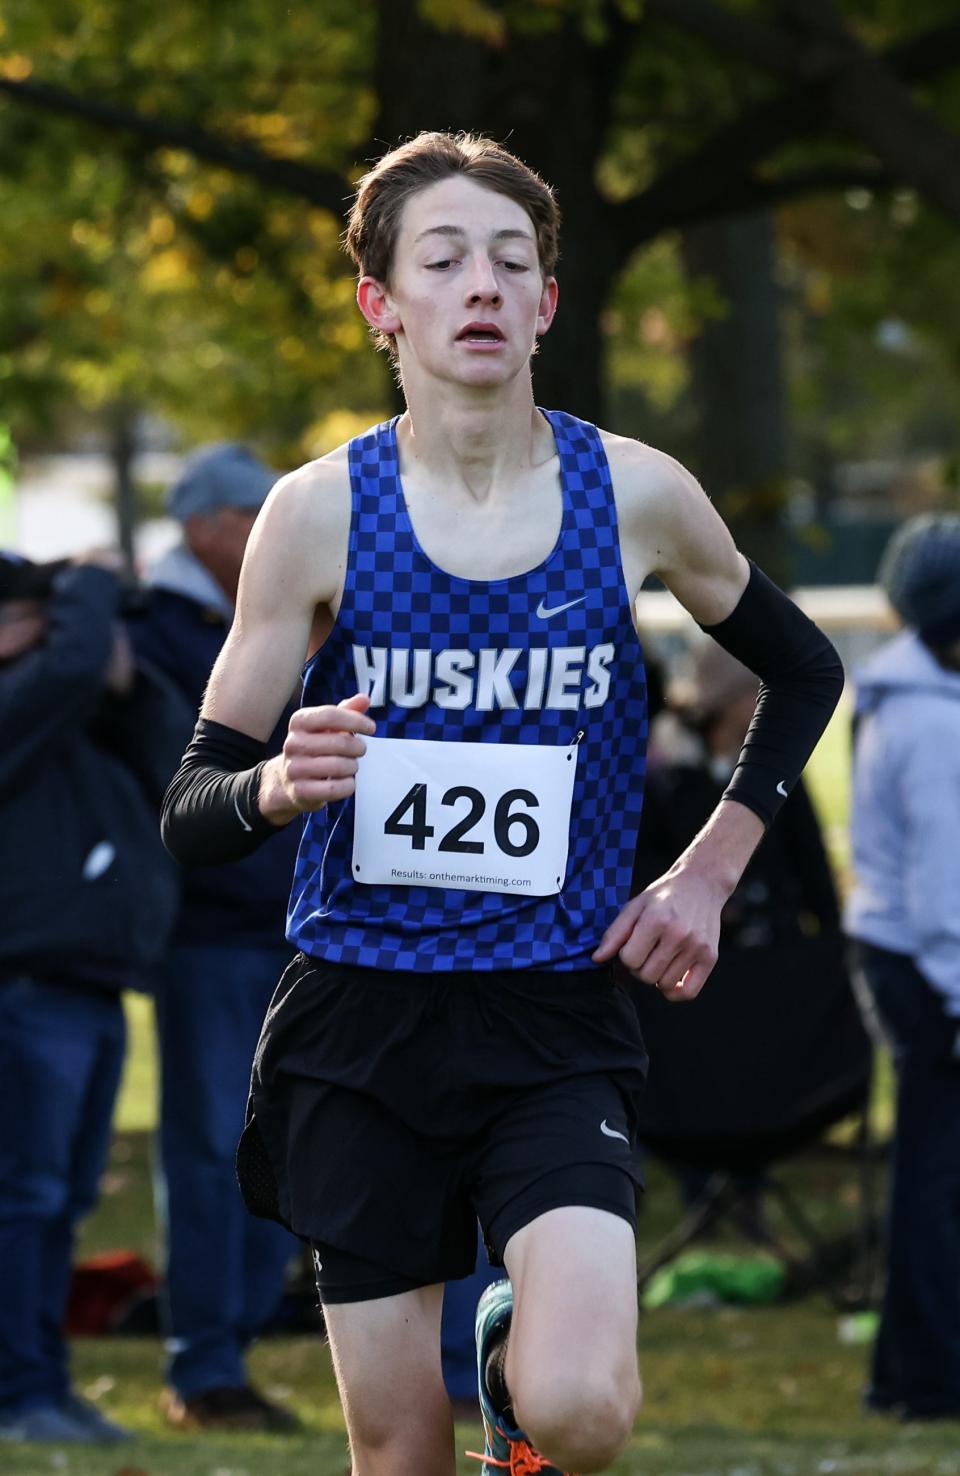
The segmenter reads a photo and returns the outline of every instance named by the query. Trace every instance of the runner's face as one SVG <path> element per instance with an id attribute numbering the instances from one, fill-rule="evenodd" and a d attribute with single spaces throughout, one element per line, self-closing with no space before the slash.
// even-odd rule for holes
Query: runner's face
<path id="1" fill-rule="evenodd" d="M 395 334 L 404 375 L 418 367 L 434 377 L 479 386 L 493 386 L 510 381 L 528 362 L 538 336 L 548 329 L 556 307 L 556 282 L 541 275 L 534 227 L 525 210 L 514 201 L 460 176 L 452 176 L 417 193 L 406 203 L 401 218 L 389 285 L 362 278 L 358 294 L 362 311 L 373 325 Z"/>

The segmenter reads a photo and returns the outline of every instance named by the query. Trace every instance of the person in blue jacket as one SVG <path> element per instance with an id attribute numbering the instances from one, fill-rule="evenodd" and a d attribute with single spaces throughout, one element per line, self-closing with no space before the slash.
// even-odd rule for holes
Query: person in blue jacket
<path id="1" fill-rule="evenodd" d="M 176 908 L 177 877 L 157 834 L 156 811 L 192 716 L 174 689 L 146 665 L 135 661 L 119 620 L 121 586 L 108 554 L 80 564 L 37 565 L 13 556 L 0 556 L 0 996 L 0 1441 L 112 1442 L 126 1433 L 73 1391 L 62 1327 L 69 1287 L 75 1225 L 95 1205 L 126 1042 L 121 990 L 139 986 L 162 948 Z"/>
<path id="2" fill-rule="evenodd" d="M 258 1034 L 278 976 L 292 952 L 284 941 L 285 912 L 297 846 L 295 826 L 239 866 L 205 867 L 182 873 L 182 902 L 169 949 L 158 972 L 157 1009 L 161 1072 L 158 1208 L 166 1238 L 166 1307 L 169 1359 L 166 1410 L 170 1423 L 205 1428 L 287 1429 L 294 1417 L 251 1386 L 245 1367 L 245 1349 L 277 1307 L 295 1242 L 284 1230 L 247 1217 L 236 1183 L 234 1160 Z M 147 571 L 148 600 L 130 627 L 135 649 L 174 682 L 196 715 L 212 667 L 231 625 L 242 557 L 255 516 L 274 481 L 274 474 L 241 445 L 217 442 L 191 454 L 168 493 L 168 509 L 182 528 L 182 541 Z"/>

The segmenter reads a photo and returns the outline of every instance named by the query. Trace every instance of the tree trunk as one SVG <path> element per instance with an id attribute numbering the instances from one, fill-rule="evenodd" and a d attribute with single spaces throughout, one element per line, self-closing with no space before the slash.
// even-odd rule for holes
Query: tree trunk
<path id="1" fill-rule="evenodd" d="M 602 414 L 603 352 L 600 318 L 617 270 L 621 245 L 608 208 L 595 188 L 594 175 L 615 90 L 616 73 L 626 51 L 615 26 L 604 46 L 585 45 L 575 20 L 531 36 L 515 34 L 507 47 L 485 46 L 455 31 L 441 32 L 421 20 L 415 0 L 382 0 L 379 11 L 376 80 L 380 103 L 375 135 L 389 146 L 426 128 L 478 130 L 500 140 L 554 186 L 563 212 L 562 254 L 558 273 L 561 291 L 559 314 L 533 364 L 537 403 L 596 421 Z M 417 68 L 396 66 L 398 55 L 417 55 Z M 428 94 L 422 84 L 424 75 L 432 79 Z"/>
<path id="2" fill-rule="evenodd" d="M 775 249 L 772 225 L 767 216 L 752 216 L 698 227 L 684 234 L 682 251 L 688 276 L 711 279 L 724 304 L 723 317 L 709 319 L 690 349 L 690 368 L 698 421 L 696 471 L 745 552 L 762 564 L 775 579 L 789 580 L 783 514 L 786 491 L 787 437 L 779 312 L 780 300 L 775 278 Z"/>
<path id="3" fill-rule="evenodd" d="M 117 539 L 129 575 L 133 575 L 135 563 L 134 536 L 137 523 L 136 497 L 133 476 L 133 463 L 137 447 L 136 433 L 137 417 L 135 410 L 127 401 L 114 404 L 111 415 L 111 450 L 114 472 L 114 503 L 117 521 Z"/>
<path id="4" fill-rule="evenodd" d="M 560 292 L 557 316 L 533 363 L 533 379 L 537 403 L 551 409 L 561 409 L 595 423 L 604 421 L 604 346 L 600 327 L 601 315 L 611 288 L 611 276 L 597 268 L 596 254 L 590 242 L 571 232 L 558 273 Z"/>

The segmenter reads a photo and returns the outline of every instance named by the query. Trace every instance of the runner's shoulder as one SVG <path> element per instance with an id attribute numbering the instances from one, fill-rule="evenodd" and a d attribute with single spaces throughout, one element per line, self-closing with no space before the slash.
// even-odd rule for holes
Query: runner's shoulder
<path id="1" fill-rule="evenodd" d="M 634 573 L 657 574 L 695 618 L 711 624 L 729 614 L 746 581 L 746 565 L 726 527 L 696 478 L 676 459 L 641 442 L 603 433 L 613 484 L 625 567 Z"/>
<path id="2" fill-rule="evenodd" d="M 305 601 L 313 606 L 331 599 L 339 586 L 349 536 L 350 514 L 350 483 L 345 448 L 339 448 L 325 456 L 310 462 L 280 478 L 271 491 L 256 522 L 244 564 L 271 584 L 282 573 L 285 588 L 292 592 L 299 591 Z"/>
<path id="3" fill-rule="evenodd" d="M 600 435 L 610 468 L 619 516 L 627 522 L 652 520 L 665 526 L 683 524 L 686 515 L 695 514 L 706 499 L 706 495 L 695 477 L 675 458 L 639 440 L 601 430 Z"/>
<path id="4" fill-rule="evenodd" d="M 350 480 L 346 444 L 320 457 L 307 463 L 281 477 L 272 490 L 267 505 L 268 511 L 278 520 L 296 523 L 311 532 L 333 532 L 338 525 L 349 522 L 350 502 Z"/>

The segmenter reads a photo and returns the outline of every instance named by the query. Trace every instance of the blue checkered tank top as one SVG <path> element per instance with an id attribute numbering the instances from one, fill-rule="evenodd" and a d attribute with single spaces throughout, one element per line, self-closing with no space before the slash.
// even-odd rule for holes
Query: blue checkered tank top
<path id="1" fill-rule="evenodd" d="M 353 880 L 354 797 L 306 816 L 293 882 L 287 934 L 291 944 L 309 955 L 356 966 L 418 971 L 567 970 L 585 968 L 605 928 L 629 896 L 645 771 L 646 692 L 643 662 L 621 566 L 615 505 L 607 459 L 596 427 L 563 413 L 544 411 L 554 432 L 561 470 L 563 505 L 561 531 L 552 552 L 536 569 L 513 577 L 482 582 L 453 576 L 435 566 L 420 547 L 407 512 L 398 471 L 396 421 L 385 423 L 349 443 L 352 509 L 348 562 L 342 603 L 332 635 L 305 667 L 303 705 L 335 703 L 357 691 L 370 692 L 378 736 L 477 744 L 579 746 L 573 791 L 567 869 L 555 896 Z M 412 789 L 395 828 L 413 837 L 418 814 Z"/>

